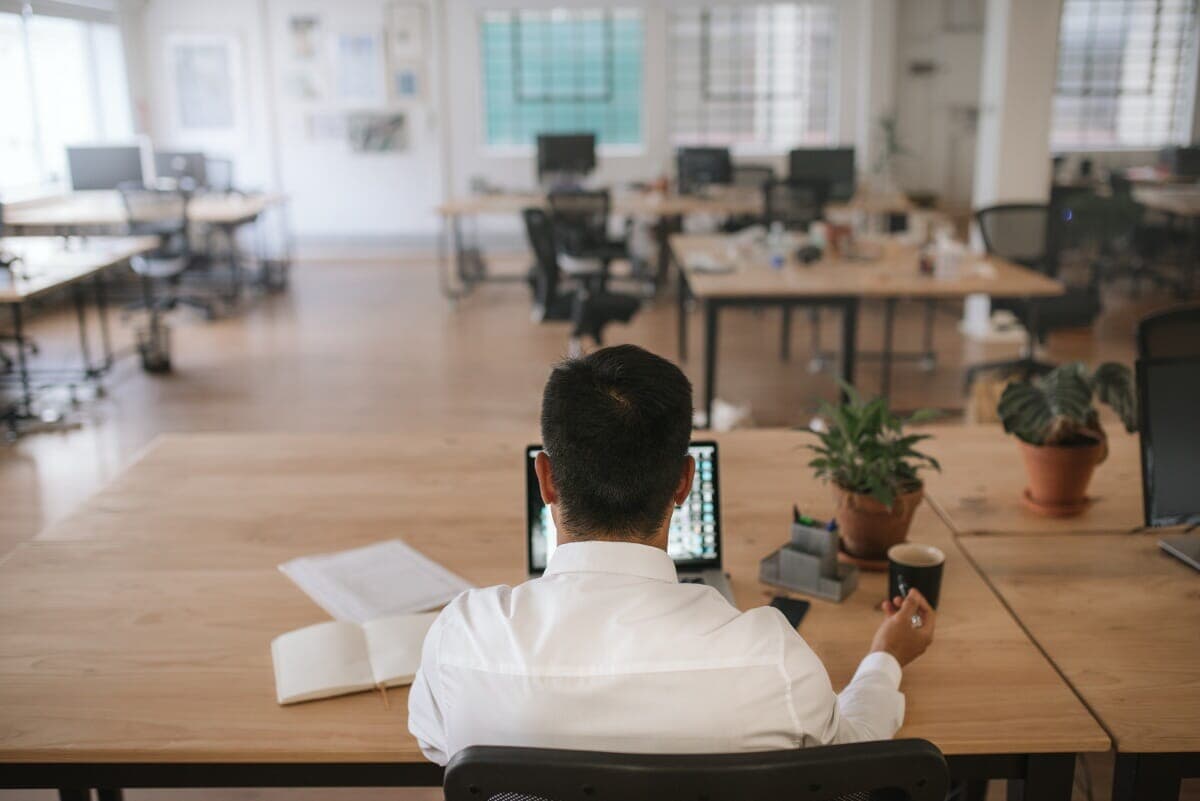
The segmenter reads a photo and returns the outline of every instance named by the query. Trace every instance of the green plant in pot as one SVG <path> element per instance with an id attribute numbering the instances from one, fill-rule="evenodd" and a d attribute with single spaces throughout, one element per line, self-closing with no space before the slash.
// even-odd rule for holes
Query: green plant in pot
<path id="1" fill-rule="evenodd" d="M 826 422 L 823 430 L 809 429 L 820 439 L 817 444 L 806 446 L 816 454 L 809 464 L 818 478 L 832 484 L 836 507 L 835 517 L 845 550 L 852 556 L 866 560 L 883 560 L 890 547 L 906 539 L 913 515 L 923 496 L 923 485 L 918 472 L 928 468 L 940 470 L 939 462 L 914 447 L 930 435 L 908 433 L 905 426 L 934 418 L 937 412 L 920 411 L 905 419 L 892 413 L 883 398 L 864 399 L 851 387 L 843 385 L 849 401 L 837 406 L 823 404 L 820 413 Z"/>
<path id="2" fill-rule="evenodd" d="M 1050 516 L 1071 516 L 1081 513 L 1087 506 L 1087 489 L 1096 466 L 1108 456 L 1107 437 L 1100 423 L 1095 401 L 1103 402 L 1114 410 L 1128 432 L 1136 431 L 1136 402 L 1132 372 L 1123 365 L 1109 362 L 1100 365 L 1090 374 L 1082 363 L 1063 364 L 1042 376 L 1011 383 L 1005 387 L 998 404 L 998 412 L 1006 432 L 1016 436 L 1025 461 L 1029 484 L 1024 493 L 1024 501 L 1033 511 Z"/>

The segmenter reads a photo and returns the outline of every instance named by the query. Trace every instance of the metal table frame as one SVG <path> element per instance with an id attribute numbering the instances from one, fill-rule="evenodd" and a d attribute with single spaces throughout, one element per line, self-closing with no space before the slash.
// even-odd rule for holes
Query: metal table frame
<path id="1" fill-rule="evenodd" d="M 37 788 L 58 789 L 61 801 L 88 801 L 91 789 L 96 789 L 98 801 L 121 801 L 123 788 L 314 787 L 441 787 L 443 768 L 431 763 L 288 763 L 272 762 L 218 763 L 118 762 L 114 763 L 14 763 L 0 765 L 0 787 L 16 789 Z M 1075 754 L 1064 753 L 1038 754 L 970 755 L 946 756 L 952 779 L 966 783 L 968 799 L 982 799 L 987 779 L 1008 780 L 1011 801 L 1070 801 L 1074 778 Z"/>
<path id="2" fill-rule="evenodd" d="M 1168 753 L 1117 753 L 1115 760 L 1113 782 L 1113 801 L 1142 801 L 1146 799 L 1164 800 L 1178 799 L 1181 791 L 1181 781 L 1186 778 L 1200 778 L 1200 752 Z"/>

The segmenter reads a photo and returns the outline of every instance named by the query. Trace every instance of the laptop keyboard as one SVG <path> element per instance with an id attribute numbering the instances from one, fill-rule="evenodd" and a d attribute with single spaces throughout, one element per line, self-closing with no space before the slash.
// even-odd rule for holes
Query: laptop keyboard
<path id="1" fill-rule="evenodd" d="M 699 584 L 706 584 L 702 577 L 688 577 L 686 576 L 678 578 L 680 583 Z"/>

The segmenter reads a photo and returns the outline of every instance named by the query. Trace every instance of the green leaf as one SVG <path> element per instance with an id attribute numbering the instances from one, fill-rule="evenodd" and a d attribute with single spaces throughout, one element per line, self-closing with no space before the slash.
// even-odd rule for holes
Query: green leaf
<path id="1" fill-rule="evenodd" d="M 1106 362 L 1097 367 L 1091 376 L 1090 385 L 1099 400 L 1112 408 L 1120 418 L 1127 432 L 1131 433 L 1137 431 L 1137 411 L 1133 372 L 1124 365 L 1112 362 Z"/>

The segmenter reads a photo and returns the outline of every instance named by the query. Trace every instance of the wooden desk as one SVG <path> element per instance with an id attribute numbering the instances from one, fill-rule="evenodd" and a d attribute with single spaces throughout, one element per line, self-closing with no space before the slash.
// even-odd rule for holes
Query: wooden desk
<path id="1" fill-rule="evenodd" d="M 30 232 L 73 233 L 124 228 L 129 219 L 119 194 L 114 191 L 80 191 L 45 200 L 5 207 L 5 225 L 13 229 Z M 188 206 L 188 218 L 194 222 L 225 227 L 236 226 L 251 222 L 272 206 L 284 202 L 280 194 L 199 194 L 190 199 Z"/>
<path id="2" fill-rule="evenodd" d="M 442 294 L 453 300 L 466 294 L 477 284 L 486 281 L 524 281 L 526 276 L 489 276 L 477 248 L 469 248 L 466 244 L 461 225 L 461 218 L 475 216 L 518 216 L 526 208 L 547 206 L 547 194 L 538 191 L 470 195 L 451 199 L 435 208 L 442 222 L 442 231 L 439 237 L 439 278 Z M 763 212 L 761 192 L 737 188 L 705 195 L 685 195 L 629 190 L 614 191 L 611 195 L 611 212 L 618 216 L 651 218 L 656 221 L 655 230 L 658 241 L 660 257 L 653 280 L 657 288 L 665 281 L 669 263 L 666 239 L 682 216 L 691 214 L 730 215 L 759 215 Z M 453 254 L 457 288 L 450 283 L 450 250 Z"/>
<path id="3" fill-rule="evenodd" d="M 1105 427 L 1109 437 L 1109 458 L 1096 468 L 1088 493 L 1092 502 L 1082 515 L 1069 518 L 1053 518 L 1036 514 L 1025 507 L 1020 498 L 1027 482 L 1024 463 L 1015 438 L 1004 433 L 1000 424 L 938 427 L 934 438 L 921 446 L 942 463 L 942 472 L 926 474 L 927 491 L 933 506 L 957 534 L 1127 533 L 1143 525 L 1142 485 L 1138 436 L 1125 433 L 1118 423 L 1108 422 Z"/>
<path id="4" fill-rule="evenodd" d="M 1028 631 L 1111 735 L 1118 752 L 1113 801 L 1177 799 L 1181 777 L 1200 777 L 1200 574 L 1157 549 L 1158 533 L 1097 535 L 1083 539 L 1066 535 L 972 538 L 959 540 Z"/>
<path id="5" fill-rule="evenodd" d="M 275 705 L 268 643 L 276 634 L 326 617 L 274 568 L 284 559 L 399 536 L 476 584 L 522 581 L 525 573 L 523 448 L 533 435 L 177 435 L 161 438 L 111 486 L 0 565 L 0 758 L 0 782 L 53 786 L 68 775 L 81 787 L 133 785 L 152 775 L 155 786 L 240 784 L 437 783 L 441 773 L 423 762 L 406 726 L 406 690 L 394 691 L 389 712 L 372 693 L 283 708 Z M 906 672 L 907 718 L 901 736 L 927 737 L 944 749 L 956 777 L 1027 779 L 1031 798 L 1069 799 L 1074 753 L 1106 750 L 1108 739 L 958 551 L 949 530 L 925 507 L 918 514 L 912 537 L 941 546 L 948 556 L 937 645 Z M 758 560 L 786 539 L 792 501 L 815 513 L 833 508 L 828 489 L 808 479 L 800 432 L 746 431 L 721 436 L 726 565 L 741 606 L 766 604 L 774 592 L 756 582 Z M 885 593 L 883 575 L 867 575 L 853 598 L 840 605 L 816 600 L 801 630 L 828 666 L 837 687 L 848 681 L 880 618 L 875 606 Z"/>
<path id="6" fill-rule="evenodd" d="M 854 385 L 858 309 L 861 299 L 884 300 L 884 338 L 882 354 L 882 396 L 889 393 L 895 304 L 901 299 L 935 299 L 962 298 L 977 292 L 999 297 L 1043 297 L 1063 294 L 1064 288 L 1059 281 L 999 258 L 968 254 L 957 277 L 943 280 L 919 274 L 917 247 L 894 238 L 879 241 L 880 256 L 872 261 L 828 259 L 809 265 L 801 264 L 791 252 L 782 270 L 769 269 L 767 254 L 753 249 L 749 253 L 734 246 L 735 236 L 721 234 L 671 236 L 670 247 L 683 279 L 678 305 L 679 352 L 681 359 L 687 359 L 687 331 L 688 295 L 696 298 L 704 306 L 705 352 L 703 406 L 710 419 L 715 392 L 717 341 L 720 309 L 735 306 L 778 306 L 787 309 L 797 306 L 834 307 L 842 313 L 841 379 Z M 698 257 L 734 267 L 724 274 L 696 270 L 692 265 Z M 785 316 L 784 338 L 789 335 Z"/>
<path id="7" fill-rule="evenodd" d="M 158 245 L 157 237 L 94 237 L 66 242 L 59 237 L 11 237 L 0 239 L 0 253 L 19 256 L 20 260 L 8 271 L 0 272 L 0 305 L 8 305 L 11 313 L 12 338 L 15 343 L 16 381 L 20 391 L 18 401 L 7 414 L 10 433 L 16 433 L 20 423 L 32 417 L 34 370 L 27 364 L 23 304 L 50 291 L 70 287 L 76 307 L 82 357 L 82 366 L 79 373 L 83 381 L 97 378 L 110 368 L 113 362 L 104 290 L 99 274 L 106 269 L 153 249 Z M 80 284 L 87 279 L 93 279 L 103 352 L 100 364 L 93 363 L 87 332 L 86 308 Z"/>

